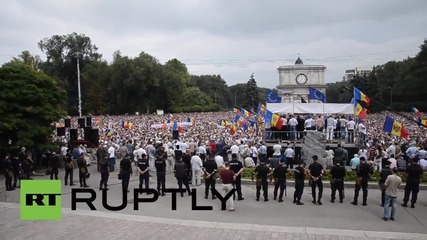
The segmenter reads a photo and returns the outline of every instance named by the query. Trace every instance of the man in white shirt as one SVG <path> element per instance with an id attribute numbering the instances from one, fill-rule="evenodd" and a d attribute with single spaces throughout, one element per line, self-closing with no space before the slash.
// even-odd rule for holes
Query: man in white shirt
<path id="1" fill-rule="evenodd" d="M 218 152 L 215 157 L 215 161 L 218 167 L 218 168 L 223 167 L 224 167 L 224 159 L 221 155 L 220 156 Z"/>
<path id="2" fill-rule="evenodd" d="M 346 121 L 345 116 L 341 116 L 340 120 L 339 118 L 340 124 L 340 129 L 341 139 L 344 140 L 346 139 L 346 131 L 347 119 Z"/>
<path id="3" fill-rule="evenodd" d="M 273 144 L 273 149 L 274 153 L 273 151 L 273 156 L 277 157 L 281 155 L 281 151 L 282 147 L 279 142 L 279 140 L 274 146 Z"/>
<path id="4" fill-rule="evenodd" d="M 359 144 L 362 145 L 364 144 L 365 140 L 366 133 L 366 129 L 365 125 L 364 125 L 362 120 L 361 120 L 358 126 L 359 138 Z"/>
<path id="5" fill-rule="evenodd" d="M 354 134 L 355 124 L 356 124 L 354 120 L 352 119 L 351 118 L 349 122 L 348 120 L 347 126 L 348 136 L 348 142 L 350 143 L 354 143 Z"/>
<path id="6" fill-rule="evenodd" d="M 312 119 L 311 117 L 307 119 L 306 119 L 304 123 L 305 128 L 306 132 L 307 130 L 311 130 L 312 124 Z"/>
<path id="7" fill-rule="evenodd" d="M 395 159 L 395 155 L 393 154 L 388 155 L 391 157 L 387 160 L 390 162 L 390 169 L 397 168 L 397 160 Z"/>
<path id="8" fill-rule="evenodd" d="M 420 165 L 424 172 L 426 172 L 427 170 L 427 159 L 426 161 L 427 156 L 427 152 L 423 149 L 421 149 L 418 156 L 420 160 L 419 160 L 418 164 Z"/>
<path id="9" fill-rule="evenodd" d="M 284 153 L 286 160 L 286 164 L 288 168 L 293 169 L 293 168 L 295 153 L 294 148 L 293 150 L 291 146 L 290 143 Z"/>
<path id="10" fill-rule="evenodd" d="M 192 173 L 192 185 L 197 185 L 197 186 L 201 185 L 201 172 L 203 165 L 201 158 L 197 155 L 193 155 L 191 159 Z"/>
<path id="11" fill-rule="evenodd" d="M 240 150 L 238 146 L 235 144 L 231 146 L 230 149 L 231 154 L 237 154 L 235 155 L 239 157 L 237 158 L 240 159 L 239 156 L 239 150 Z"/>
<path id="12" fill-rule="evenodd" d="M 251 157 L 247 157 L 244 159 L 245 167 L 252 168 L 256 167 L 255 166 L 255 164 L 252 158 Z"/>
<path id="13" fill-rule="evenodd" d="M 327 125 L 326 140 L 332 142 L 334 129 L 335 119 L 331 116 L 329 116 L 327 120 Z"/>
<path id="14" fill-rule="evenodd" d="M 389 156 L 394 155 L 395 157 L 395 151 L 396 149 L 393 143 L 390 143 L 390 145 L 386 150 L 386 151 Z M 393 169 L 392 167 L 389 168 Z"/>
<path id="15" fill-rule="evenodd" d="M 197 148 L 196 153 L 198 153 L 200 157 L 201 158 L 203 163 L 205 162 L 207 154 L 207 152 L 204 144 L 203 144 Z"/>
<path id="16" fill-rule="evenodd" d="M 290 135 L 290 139 L 291 141 L 295 141 L 296 137 L 296 128 L 298 124 L 298 122 L 294 116 L 291 116 L 291 117 L 288 123 L 289 127 Z"/>
<path id="17" fill-rule="evenodd" d="M 115 161 L 116 163 L 115 158 L 115 148 L 110 143 L 108 150 L 108 155 L 110 168 L 110 172 L 113 172 L 114 171 Z"/>
<path id="18" fill-rule="evenodd" d="M 255 164 L 256 165 L 257 165 L 258 151 L 255 145 L 252 145 L 250 151 L 250 155 L 253 160 Z"/>

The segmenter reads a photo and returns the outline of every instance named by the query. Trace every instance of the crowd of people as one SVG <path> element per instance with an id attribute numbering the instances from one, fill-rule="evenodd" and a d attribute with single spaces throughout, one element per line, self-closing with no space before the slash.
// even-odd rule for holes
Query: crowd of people
<path id="1" fill-rule="evenodd" d="M 393 113 L 370 114 L 365 121 L 354 120 L 349 116 L 282 116 L 286 132 L 280 136 L 271 131 L 269 137 L 266 130 L 245 130 L 238 128 L 234 133 L 224 121 L 232 122 L 237 113 L 229 112 L 215 113 L 187 113 L 183 114 L 104 116 L 92 117 L 93 125 L 100 132 L 99 147 L 95 148 L 81 144 L 73 146 L 68 144 L 70 134 L 62 137 L 54 136 L 54 140 L 62 142 L 61 148 L 54 152 L 42 155 L 48 163 L 48 172 L 51 179 L 58 179 L 58 168 L 65 168 L 65 185 L 74 185 L 73 170 L 78 169 L 80 187 L 88 187 L 86 180 L 90 175 L 88 167 L 92 162 L 89 156 L 93 156 L 101 173 L 99 189 L 107 189 L 109 173 L 116 171 L 122 180 L 123 191 L 128 191 L 130 174 L 134 172 L 140 177 L 140 188 L 148 188 L 149 179 L 152 174 L 156 174 L 158 192 L 164 195 L 165 177 L 167 173 L 174 173 L 180 189 L 191 194 L 189 184 L 200 185 L 204 175 L 206 187 L 205 197 L 208 198 L 209 189 L 215 188 L 215 176 L 221 176 L 223 183 L 223 189 L 226 193 L 235 187 L 237 200 L 244 200 L 241 188 L 241 173 L 245 167 L 253 168 L 257 183 L 256 200 L 260 199 L 261 190 L 264 190 L 264 201 L 268 201 L 268 184 L 266 179 L 270 177 L 275 179 L 274 199 L 283 200 L 287 171 L 292 168 L 295 176 L 295 186 L 294 203 L 302 206 L 301 197 L 304 185 L 303 180 L 308 176 L 312 187 L 314 204 L 321 204 L 323 188 L 321 180 L 327 170 L 333 177 L 331 201 L 335 202 L 335 192 L 338 191 L 339 201 L 343 201 L 343 184 L 346 165 L 358 175 L 353 204 L 357 205 L 359 190 L 363 192 L 362 205 L 366 205 L 369 175 L 375 171 L 381 172 L 381 184 L 385 186 L 382 203 L 387 209 L 395 192 L 386 191 L 391 180 L 386 180 L 400 170 L 414 176 L 413 183 L 406 185 L 405 191 L 404 206 L 409 202 L 409 193 L 412 193 L 411 206 L 415 207 L 420 177 L 427 168 L 426 140 L 427 134 L 426 128 L 420 126 L 399 114 Z M 361 150 L 351 158 L 342 144 L 334 150 L 327 148 L 324 156 L 313 156 L 313 163 L 308 166 L 295 154 L 295 145 L 289 144 L 287 148 L 282 148 L 280 143 L 296 141 L 304 137 L 304 131 L 323 131 L 327 140 L 332 141 L 352 143 L 362 134 L 362 140 L 355 143 Z M 16 189 L 19 179 L 30 179 L 33 163 L 40 162 L 23 147 L 18 155 L 7 155 L 3 162 L 5 173 L 7 190 Z M 402 139 L 382 131 L 386 114 L 391 116 L 408 130 L 410 139 Z M 278 161 L 272 164 L 269 159 L 266 137 L 279 140 L 273 147 L 273 155 Z M 318 162 L 318 158 L 326 157 L 330 163 L 328 168 Z M 71 128 L 77 128 L 77 118 L 71 118 Z M 173 136 L 172 127 L 177 129 L 179 136 Z M 394 214 L 390 213 L 384 217 L 391 220 Z M 234 210 L 234 203 L 231 198 L 230 210 Z M 411 170 L 413 165 L 419 166 L 416 170 Z M 315 191 L 316 188 L 320 189 L 317 196 Z M 393 184 L 400 182 L 395 178 Z M 388 174 L 382 173 L 388 169 Z"/>

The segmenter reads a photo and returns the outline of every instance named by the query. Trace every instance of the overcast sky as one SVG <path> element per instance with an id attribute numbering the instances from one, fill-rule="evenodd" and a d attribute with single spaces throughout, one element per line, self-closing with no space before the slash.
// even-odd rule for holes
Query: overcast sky
<path id="1" fill-rule="evenodd" d="M 272 88 L 278 84 L 277 66 L 293 64 L 299 53 L 305 64 L 321 64 L 326 66 L 326 82 L 340 81 L 346 69 L 381 64 L 391 60 L 400 60 L 416 54 L 420 45 L 427 36 L 427 1 L 423 0 L 306 0 L 297 1 L 273 0 L 123 0 L 118 1 L 96 0 L 34 0 L 30 1 L 2 0 L 0 15 L 0 63 L 6 62 L 24 50 L 43 56 L 37 46 L 39 40 L 56 34 L 83 33 L 90 37 L 106 60 L 111 61 L 113 51 L 120 50 L 124 55 L 135 56 L 144 51 L 164 62 L 172 58 L 177 58 L 186 64 L 191 74 L 220 74 L 231 85 L 248 81 L 250 73 L 254 72 L 258 85 Z"/>

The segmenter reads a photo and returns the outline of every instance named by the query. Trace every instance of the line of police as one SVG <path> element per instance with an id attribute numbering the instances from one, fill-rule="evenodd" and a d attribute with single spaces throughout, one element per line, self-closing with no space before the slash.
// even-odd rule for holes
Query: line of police
<path id="1" fill-rule="evenodd" d="M 281 161 L 273 168 L 268 167 L 266 161 L 260 161 L 259 165 L 254 169 L 252 179 L 256 178 L 256 200 L 260 201 L 261 189 L 263 193 L 264 201 L 268 201 L 268 185 L 274 178 L 274 199 L 283 202 L 283 196 L 286 189 L 286 181 L 288 170 L 285 161 Z M 307 174 L 312 191 L 313 204 L 322 205 L 323 184 L 322 179 L 325 173 L 322 165 L 317 162 L 318 158 L 315 154 L 311 165 L 307 168 L 303 161 L 294 169 L 295 189 L 293 197 L 293 202 L 298 205 L 303 205 L 301 199 L 304 188 L 304 181 Z M 423 171 L 415 159 L 408 166 L 406 170 L 407 177 L 403 202 L 402 206 L 407 207 L 408 202 L 411 201 L 411 208 L 415 207 L 419 190 L 420 181 Z M 351 204 L 358 205 L 359 193 L 362 189 L 362 205 L 367 206 L 368 184 L 373 172 L 373 166 L 367 162 L 365 158 L 361 157 L 361 162 L 356 169 L 357 177 L 355 186 L 354 199 Z M 190 196 L 191 192 L 189 185 L 192 173 L 191 169 L 192 155 L 185 153 L 177 157 L 177 161 L 174 167 L 174 172 L 180 190 L 184 186 Z M 340 203 L 344 200 L 344 179 L 346 175 L 346 169 L 339 161 L 330 169 L 331 181 L 331 203 L 335 202 L 337 190 Z M 211 188 L 212 199 L 216 198 L 212 192 L 216 184 L 217 174 L 221 169 L 214 160 L 214 155 L 209 155 L 203 165 L 205 184 L 205 196 L 207 200 Z M 164 196 L 166 177 L 166 154 L 163 148 L 157 148 L 155 164 L 157 179 L 157 190 Z M 242 162 L 238 160 L 237 155 L 232 153 L 232 159 L 229 163 L 229 169 L 233 171 L 235 175 L 233 186 L 236 190 L 238 200 L 244 200 L 241 185 L 241 174 L 244 168 Z M 137 171 L 139 175 L 139 188 L 149 188 L 149 161 L 145 153 L 137 158 Z M 120 162 L 119 179 L 122 179 L 122 186 L 124 191 L 128 191 L 129 180 L 132 173 L 132 161 L 130 155 L 126 155 Z M 7 157 L 2 161 L 5 167 L 6 185 L 6 190 L 13 190 L 16 186 L 17 180 L 14 176 L 14 165 L 12 159 Z M 110 170 L 107 156 L 100 163 L 100 171 L 101 175 L 100 190 L 104 188 L 108 190 L 107 186 Z M 88 170 L 84 160 L 81 156 L 77 162 L 79 173 L 80 187 L 87 187 Z M 69 184 L 66 179 L 70 178 L 70 185 L 73 186 L 72 170 L 73 164 L 71 157 L 65 157 L 65 185 Z M 390 163 L 386 163 L 381 171 L 379 184 L 383 185 L 388 176 L 392 174 Z M 51 171 L 51 178 L 58 179 L 58 164 L 54 164 L 54 168 Z M 25 148 L 17 159 L 26 162 Z M 383 189 L 381 201 L 383 207 L 385 194 Z M 30 177 L 20 176 L 24 179 Z M 316 196 L 316 189 L 319 190 Z"/>

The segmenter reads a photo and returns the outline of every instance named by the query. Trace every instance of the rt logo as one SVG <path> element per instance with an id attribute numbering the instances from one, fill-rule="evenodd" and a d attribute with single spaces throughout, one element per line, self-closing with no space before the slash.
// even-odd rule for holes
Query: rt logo
<path id="1" fill-rule="evenodd" d="M 21 220 L 57 220 L 61 219 L 61 180 L 21 180 L 20 201 L 20 216 Z"/>

